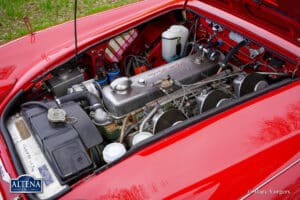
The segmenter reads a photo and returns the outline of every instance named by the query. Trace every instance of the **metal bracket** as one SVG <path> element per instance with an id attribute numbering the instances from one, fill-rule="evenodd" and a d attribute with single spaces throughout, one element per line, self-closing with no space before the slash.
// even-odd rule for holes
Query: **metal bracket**
<path id="1" fill-rule="evenodd" d="M 253 49 L 249 48 L 249 53 L 250 55 L 249 54 L 250 58 L 252 58 L 252 59 L 261 54 L 265 51 L 264 47 L 262 47 L 258 49 Z"/>

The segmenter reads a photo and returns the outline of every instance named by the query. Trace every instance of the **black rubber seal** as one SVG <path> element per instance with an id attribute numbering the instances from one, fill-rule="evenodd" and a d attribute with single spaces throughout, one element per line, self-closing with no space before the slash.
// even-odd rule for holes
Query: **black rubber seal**
<path id="1" fill-rule="evenodd" d="M 24 91 L 22 90 L 18 92 L 9 103 L 5 107 L 1 116 L 0 128 L 5 141 L 7 146 L 12 160 L 18 175 L 21 175 L 25 173 L 24 169 L 17 154 L 14 144 L 6 127 L 6 120 L 9 115 L 10 111 L 17 103 L 20 98 L 24 93 Z"/>

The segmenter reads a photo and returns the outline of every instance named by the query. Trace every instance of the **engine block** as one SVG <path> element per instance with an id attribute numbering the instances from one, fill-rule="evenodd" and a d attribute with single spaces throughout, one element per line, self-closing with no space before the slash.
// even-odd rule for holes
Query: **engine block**
<path id="1" fill-rule="evenodd" d="M 206 59 L 199 63 L 195 62 L 195 55 L 192 55 L 173 62 L 137 75 L 129 78 L 127 82 L 122 85 L 106 86 L 101 90 L 104 104 L 107 109 L 115 118 L 119 118 L 123 116 L 132 111 L 144 106 L 145 104 L 158 98 L 165 95 L 160 88 L 161 86 L 160 81 L 168 78 L 168 77 L 178 81 L 182 83 L 187 84 L 193 83 L 203 79 L 216 73 L 218 69 L 217 62 L 213 62 Z M 173 90 L 179 89 L 174 87 Z M 118 90 L 119 87 L 123 90 Z"/>

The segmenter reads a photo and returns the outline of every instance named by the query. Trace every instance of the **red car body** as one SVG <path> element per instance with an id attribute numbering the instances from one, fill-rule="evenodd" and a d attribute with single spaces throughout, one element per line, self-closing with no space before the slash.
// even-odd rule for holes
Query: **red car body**
<path id="1" fill-rule="evenodd" d="M 300 199 L 300 81 L 298 80 L 242 103 L 185 128 L 139 150 L 102 172 L 88 176 L 72 186 L 70 191 L 60 198 L 65 199 L 235 199 L 239 198 L 252 199 Z M 148 0 L 78 19 L 78 45 L 80 53 L 95 43 L 153 18 L 170 10 L 186 8 L 202 14 L 246 35 L 279 52 L 290 59 L 298 61 L 297 66 L 300 64 L 299 29 L 299 6 L 295 8 L 285 8 L 294 17 L 280 15 L 269 12 L 262 7 L 260 11 L 266 11 L 261 17 L 261 21 L 249 17 L 249 9 L 254 9 L 250 5 L 257 5 L 251 1 L 234 2 L 226 1 L 205 1 L 191 0 L 186 2 L 182 0 Z M 73 22 L 66 23 L 43 30 L 0 46 L 0 114 L 17 93 L 21 90 L 25 91 L 32 86 L 32 79 L 70 59 L 74 54 Z M 5 170 L 12 177 L 18 177 L 4 140 L 1 135 L 0 145 L 1 159 L 5 169 L 1 169 L 2 178 Z M 9 184 L 1 179 L 0 188 L 3 198 L 10 199 L 19 195 L 9 193 Z M 279 28 L 266 21 L 271 14 L 287 22 L 281 24 L 278 19 Z M 284 1 L 262 1 L 276 5 Z M 243 3 L 249 7 L 242 8 Z"/>

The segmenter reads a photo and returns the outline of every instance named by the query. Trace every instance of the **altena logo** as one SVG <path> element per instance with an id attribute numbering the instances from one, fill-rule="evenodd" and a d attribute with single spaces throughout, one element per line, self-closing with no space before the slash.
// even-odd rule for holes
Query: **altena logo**
<path id="1" fill-rule="evenodd" d="M 33 177 L 29 175 L 22 175 L 15 179 L 11 179 L 10 182 L 10 192 L 15 193 L 37 193 L 42 192 L 42 179 L 36 179 Z"/>

